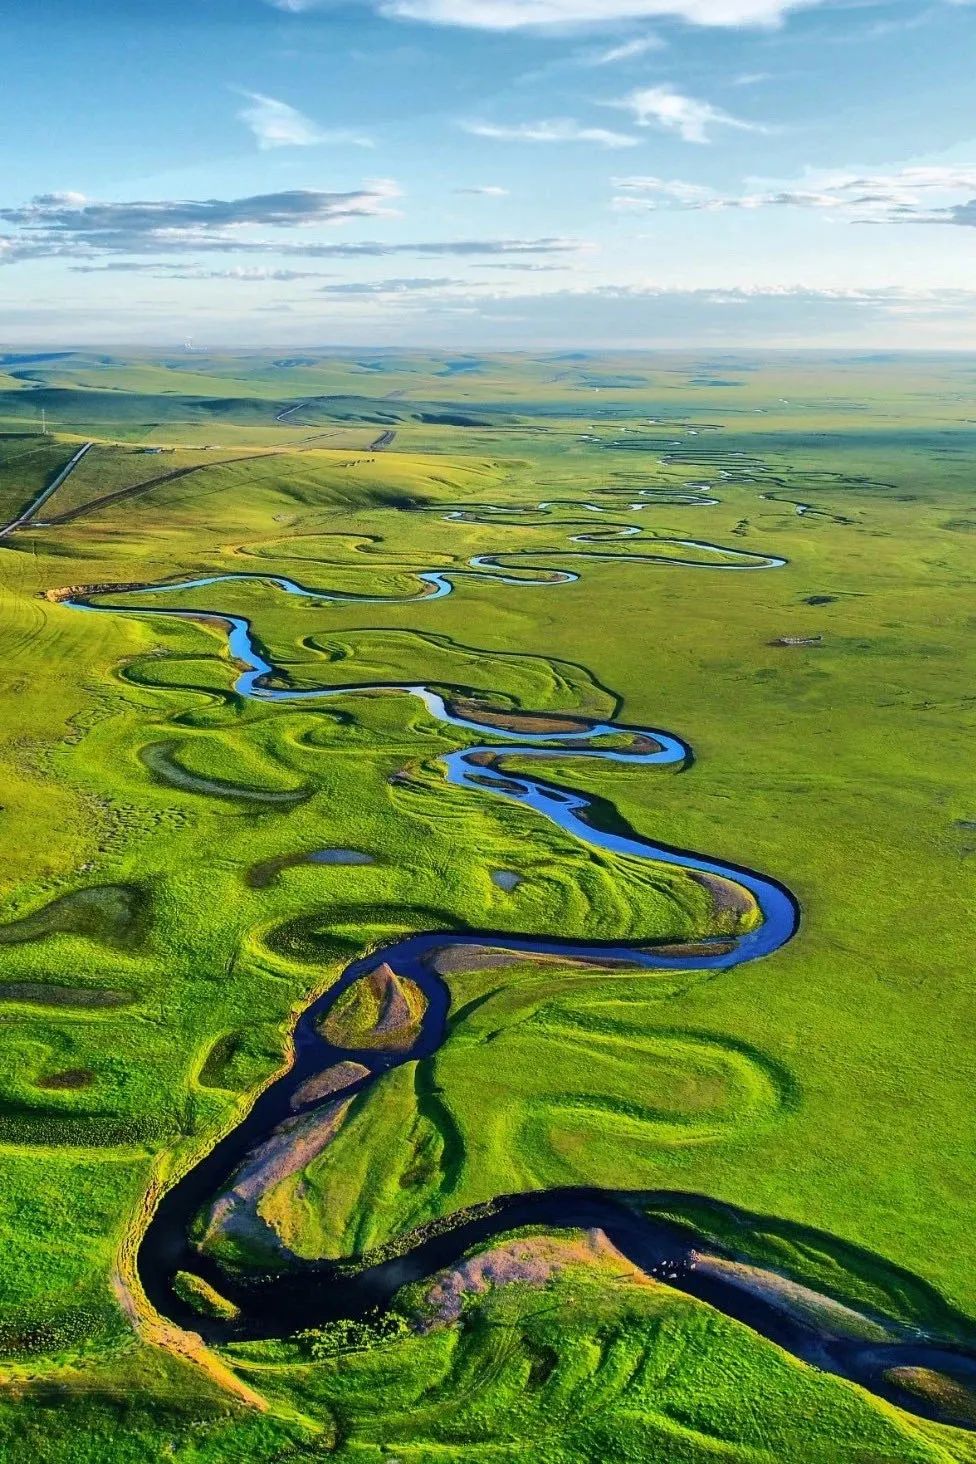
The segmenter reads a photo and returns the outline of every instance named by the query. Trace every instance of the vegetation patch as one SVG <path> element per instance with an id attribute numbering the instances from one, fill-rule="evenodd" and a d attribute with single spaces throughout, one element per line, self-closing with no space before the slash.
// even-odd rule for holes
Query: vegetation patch
<path id="1" fill-rule="evenodd" d="M 14 945 L 42 940 L 61 935 L 76 935 L 122 950 L 138 946 L 143 939 L 148 925 L 150 905 L 147 893 L 137 885 L 108 884 L 76 890 L 58 897 L 34 912 L 0 926 L 0 945 Z"/>
<path id="2" fill-rule="evenodd" d="M 74 1091 L 90 1087 L 95 1077 L 93 1070 L 81 1068 L 68 1068 L 58 1072 L 48 1073 L 43 1075 L 37 1079 L 37 1086 L 52 1091 Z"/>
<path id="3" fill-rule="evenodd" d="M 515 1285 L 545 1287 L 566 1268 L 585 1267 L 592 1272 L 604 1272 L 611 1283 L 624 1280 L 632 1284 L 645 1284 L 646 1278 L 612 1244 L 600 1229 L 592 1229 L 555 1236 L 542 1234 L 502 1241 L 474 1255 L 456 1267 L 438 1274 L 423 1292 L 420 1308 L 424 1326 L 455 1322 L 461 1317 L 466 1299 L 494 1288 Z M 537 1387 L 543 1379 L 535 1377 Z"/>
<path id="4" fill-rule="evenodd" d="M 134 994 L 126 991 L 84 986 L 71 986 L 33 981 L 5 981 L 0 984 L 0 1002 L 5 1002 L 64 1009 L 93 1010 L 122 1007 L 133 1004 L 137 999 Z"/>
<path id="5" fill-rule="evenodd" d="M 958 1380 L 946 1373 L 922 1366 L 901 1366 L 888 1369 L 885 1375 L 886 1380 L 909 1397 L 918 1398 L 936 1410 L 937 1415 L 942 1421 L 968 1429 L 976 1428 L 976 1387 Z"/>
<path id="6" fill-rule="evenodd" d="M 173 1288 L 177 1295 L 203 1316 L 232 1321 L 239 1315 L 239 1308 L 220 1294 L 212 1285 L 196 1274 L 179 1270 L 174 1277 Z"/>
<path id="7" fill-rule="evenodd" d="M 339 995 L 320 1024 L 323 1035 L 336 1046 L 354 1049 L 376 1049 L 407 1052 L 417 1039 L 427 1003 L 421 988 L 411 980 L 398 975 L 388 964 L 382 963 L 366 975 L 356 980 Z"/>
<path id="8" fill-rule="evenodd" d="M 337 1100 L 280 1123 L 269 1138 L 260 1143 L 236 1169 L 227 1187 L 198 1218 L 196 1240 L 201 1251 L 219 1256 L 221 1260 L 232 1265 L 263 1263 L 283 1258 L 274 1225 L 274 1209 L 264 1205 L 264 1197 L 310 1163 L 334 1137 L 345 1117 L 349 1103 Z"/>
<path id="9" fill-rule="evenodd" d="M 279 855 L 254 865 L 247 871 L 246 880 L 252 889 L 266 889 L 287 869 L 310 865 L 362 866 L 375 863 L 374 857 L 366 852 L 350 849 L 318 849 L 306 854 L 293 854 Z"/>
<path id="10" fill-rule="evenodd" d="M 221 778 L 193 771 L 184 765 L 180 757 L 181 743 L 168 741 L 148 745 L 141 750 L 140 758 L 155 778 L 182 791 L 209 795 L 213 797 L 256 803 L 292 806 L 310 797 L 311 789 L 278 790 L 256 787 L 245 784 L 236 784 Z"/>

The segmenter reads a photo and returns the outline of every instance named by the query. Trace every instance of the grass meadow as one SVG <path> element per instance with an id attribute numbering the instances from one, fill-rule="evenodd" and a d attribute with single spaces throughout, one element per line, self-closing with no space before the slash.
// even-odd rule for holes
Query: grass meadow
<path id="1" fill-rule="evenodd" d="M 498 931 L 632 942 L 691 941 L 730 932 L 708 889 L 680 870 L 592 850 L 526 809 L 444 783 L 439 757 L 487 737 L 443 724 L 404 694 L 356 693 L 357 684 L 420 682 L 509 711 L 586 716 L 671 731 L 694 749 L 686 770 L 553 758 L 544 771 L 650 840 L 759 870 L 790 887 L 803 909 L 799 934 L 773 957 L 709 976 L 536 962 L 451 971 L 449 1033 L 435 1056 L 398 1067 L 353 1101 L 332 1144 L 261 1198 L 263 1219 L 298 1256 L 350 1257 L 500 1194 L 572 1184 L 670 1193 L 696 1224 L 695 1195 L 752 1216 L 743 1249 L 831 1296 L 974 1345 L 976 1277 L 971 1255 L 973 779 L 972 598 L 976 430 L 967 418 L 976 363 L 964 358 L 714 360 L 642 356 L 445 358 L 380 352 L 375 356 L 41 357 L 0 366 L 0 517 L 15 519 L 87 439 L 96 446 L 32 521 L 0 541 L 0 1236 L 0 1439 L 10 1460 L 128 1460 L 546 1461 L 943 1463 L 976 1459 L 970 1431 L 925 1420 L 800 1362 L 723 1314 L 567 1241 L 541 1282 L 519 1279 L 466 1295 L 460 1319 L 331 1351 L 302 1338 L 202 1348 L 149 1315 L 129 1263 L 154 1195 L 216 1142 L 287 1059 L 295 1015 L 353 959 L 411 929 Z M 282 686 L 354 688 L 322 702 L 261 704 L 238 694 L 220 614 L 246 615 Z M 322 596 L 300 600 L 261 578 L 180 590 L 162 583 L 225 573 L 290 577 Z M 120 612 L 84 613 L 57 598 L 69 586 Z M 728 570 L 741 552 L 786 559 L 783 568 Z M 321 849 L 361 850 L 370 863 L 312 863 Z M 421 596 L 427 571 L 453 578 L 447 598 Z M 197 620 L 153 617 L 153 608 L 196 610 Z M 519 584 L 468 563 L 483 554 Z"/>

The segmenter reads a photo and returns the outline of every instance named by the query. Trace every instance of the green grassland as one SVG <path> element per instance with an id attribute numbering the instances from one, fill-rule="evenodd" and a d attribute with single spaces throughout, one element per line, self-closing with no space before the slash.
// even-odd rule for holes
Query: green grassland
<path id="1" fill-rule="evenodd" d="M 676 991 L 691 982 L 585 972 L 554 971 L 547 965 L 481 972 L 479 980 L 451 980 L 454 1016 L 448 1041 L 432 1059 L 396 1068 L 353 1112 L 320 1158 L 267 1193 L 259 1210 L 290 1250 L 299 1255 L 336 1257 L 379 1248 L 412 1227 L 505 1193 L 585 1183 L 611 1189 L 638 1188 L 666 1172 L 668 1154 L 718 1140 L 732 1156 L 735 1138 L 749 1143 L 792 1102 L 791 1079 L 756 1052 L 706 1032 L 675 1030 L 669 1023 Z"/>
<path id="2" fill-rule="evenodd" d="M 221 1358 L 268 1406 L 259 1412 L 188 1355 L 133 1326 L 119 1254 L 144 1222 L 145 1196 L 208 1150 L 285 1060 L 295 1014 L 354 958 L 410 929 L 479 929 L 632 941 L 692 941 L 724 930 L 708 888 L 677 869 L 593 851 L 525 809 L 443 783 L 438 757 L 485 737 L 440 724 L 412 697 L 350 690 L 321 703 L 263 705 L 239 696 L 221 622 L 153 618 L 152 607 L 245 615 L 284 686 L 424 683 L 504 709 L 579 715 L 671 730 L 694 748 L 687 771 L 552 758 L 544 772 L 651 840 L 759 869 L 789 885 L 804 911 L 799 936 L 772 958 L 709 977 L 533 962 L 449 973 L 453 1017 L 435 1056 L 397 1068 L 355 1101 L 331 1145 L 261 1199 L 271 1229 L 300 1255 L 348 1256 L 499 1193 L 577 1183 L 705 1196 L 753 1216 L 742 1250 L 827 1293 L 972 1342 L 976 1279 L 971 1257 L 973 776 L 972 580 L 975 515 L 971 360 L 669 357 L 165 356 L 68 355 L 0 359 L 0 518 L 15 518 L 87 439 L 97 444 L 29 526 L 0 541 L 0 1169 L 0 1451 L 10 1459 L 455 1461 L 940 1461 L 976 1459 L 971 1434 L 917 1418 L 807 1366 L 705 1305 L 597 1261 L 468 1296 L 460 1321 L 331 1351 L 306 1339 L 224 1346 Z M 259 579 L 133 596 L 131 586 L 236 572 L 288 576 L 324 595 L 300 600 Z M 678 539 L 785 557 L 784 569 L 728 572 Z M 146 613 L 83 613 L 44 595 L 65 586 L 98 587 L 94 602 Z M 406 602 L 430 569 L 456 574 L 449 598 Z M 292 858 L 331 848 L 364 851 L 372 865 L 323 865 Z M 669 501 L 706 481 L 720 502 L 710 508 Z M 467 565 L 474 555 L 498 556 L 515 586 Z M 617 526 L 640 528 L 634 537 L 571 542 Z M 685 1199 L 683 1213 L 700 1228 L 719 1223 Z M 522 877 L 510 892 L 491 881 L 499 868 Z M 570 570 L 575 584 L 530 583 Z"/>

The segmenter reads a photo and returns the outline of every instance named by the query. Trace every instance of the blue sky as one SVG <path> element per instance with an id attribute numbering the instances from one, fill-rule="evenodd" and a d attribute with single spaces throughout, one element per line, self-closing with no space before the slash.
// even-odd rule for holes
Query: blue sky
<path id="1" fill-rule="evenodd" d="M 302 0 L 34 0 L 6 21 L 0 192 L 0 339 L 10 343 L 271 344 L 391 344 L 472 347 L 744 345 L 976 348 L 976 5 L 919 0 L 838 4 L 784 0 Z"/>

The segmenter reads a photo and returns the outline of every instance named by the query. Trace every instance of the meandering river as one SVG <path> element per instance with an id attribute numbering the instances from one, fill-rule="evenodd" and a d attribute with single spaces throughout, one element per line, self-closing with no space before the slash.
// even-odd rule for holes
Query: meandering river
<path id="1" fill-rule="evenodd" d="M 440 759 L 447 783 L 471 792 L 509 800 L 547 819 L 589 846 L 718 876 L 749 890 L 762 916 L 753 929 L 733 939 L 697 942 L 691 954 L 622 942 L 591 942 L 499 933 L 439 931 L 410 934 L 351 964 L 332 987 L 303 1010 L 296 1025 L 292 1066 L 258 1096 L 244 1120 L 163 1195 L 141 1240 L 136 1263 L 147 1297 L 159 1312 L 213 1340 L 283 1335 L 333 1319 L 362 1317 L 389 1302 L 401 1286 L 459 1262 L 467 1249 L 521 1225 L 599 1228 L 635 1265 L 740 1320 L 808 1362 L 853 1380 L 917 1413 L 939 1418 L 941 1405 L 900 1387 L 891 1369 L 932 1369 L 968 1387 L 976 1386 L 975 1355 L 885 1319 L 851 1327 L 851 1311 L 790 1282 L 768 1269 L 727 1266 L 732 1254 L 689 1233 L 688 1227 L 645 1212 L 668 1195 L 615 1193 L 581 1188 L 502 1196 L 489 1206 L 450 1217 L 450 1226 L 403 1238 L 399 1255 L 353 1272 L 351 1266 L 286 1258 L 279 1269 L 255 1277 L 226 1271 L 189 1241 L 192 1220 L 222 1191 L 247 1157 L 285 1122 L 315 1106 L 302 1102 L 299 1088 L 321 1070 L 352 1056 L 369 1071 L 342 1094 L 363 1091 L 394 1065 L 432 1055 L 444 1040 L 451 994 L 431 962 L 444 947 L 474 946 L 531 955 L 560 955 L 570 961 L 621 960 L 638 969 L 720 972 L 774 954 L 798 929 L 798 902 L 777 880 L 745 868 L 600 827 L 595 799 L 505 765 L 505 758 L 567 761 L 585 757 L 652 768 L 690 765 L 690 747 L 669 731 L 601 722 L 570 731 L 518 730 L 523 717 L 491 715 L 490 723 L 460 714 L 438 689 L 422 684 L 365 683 L 297 690 L 276 686 L 277 670 L 258 650 L 248 619 L 207 606 L 159 608 L 72 599 L 66 603 L 88 612 L 224 622 L 229 655 L 241 666 L 234 688 L 247 698 L 293 704 L 383 690 L 419 698 L 434 719 L 485 740 L 457 748 Z M 377 1053 L 335 1047 L 320 1033 L 321 1018 L 349 985 L 384 962 L 423 989 L 427 1004 L 419 1034 L 409 1051 Z M 236 580 L 263 580 L 290 594 L 320 601 L 389 603 L 389 598 L 343 595 L 311 589 L 282 576 L 219 574 L 142 588 L 129 594 L 188 593 Z M 449 595 L 459 573 L 488 573 L 510 585 L 565 583 L 577 577 L 566 570 L 535 580 L 507 573 L 494 556 L 475 556 L 466 570 L 420 571 L 420 601 Z M 202 1317 L 175 1293 L 172 1282 L 180 1269 L 199 1274 L 240 1309 L 236 1322 Z M 728 559 L 684 562 L 697 568 L 775 568 L 786 561 L 693 541 L 671 542 Z M 600 738 L 627 733 L 631 746 L 602 747 Z"/>

